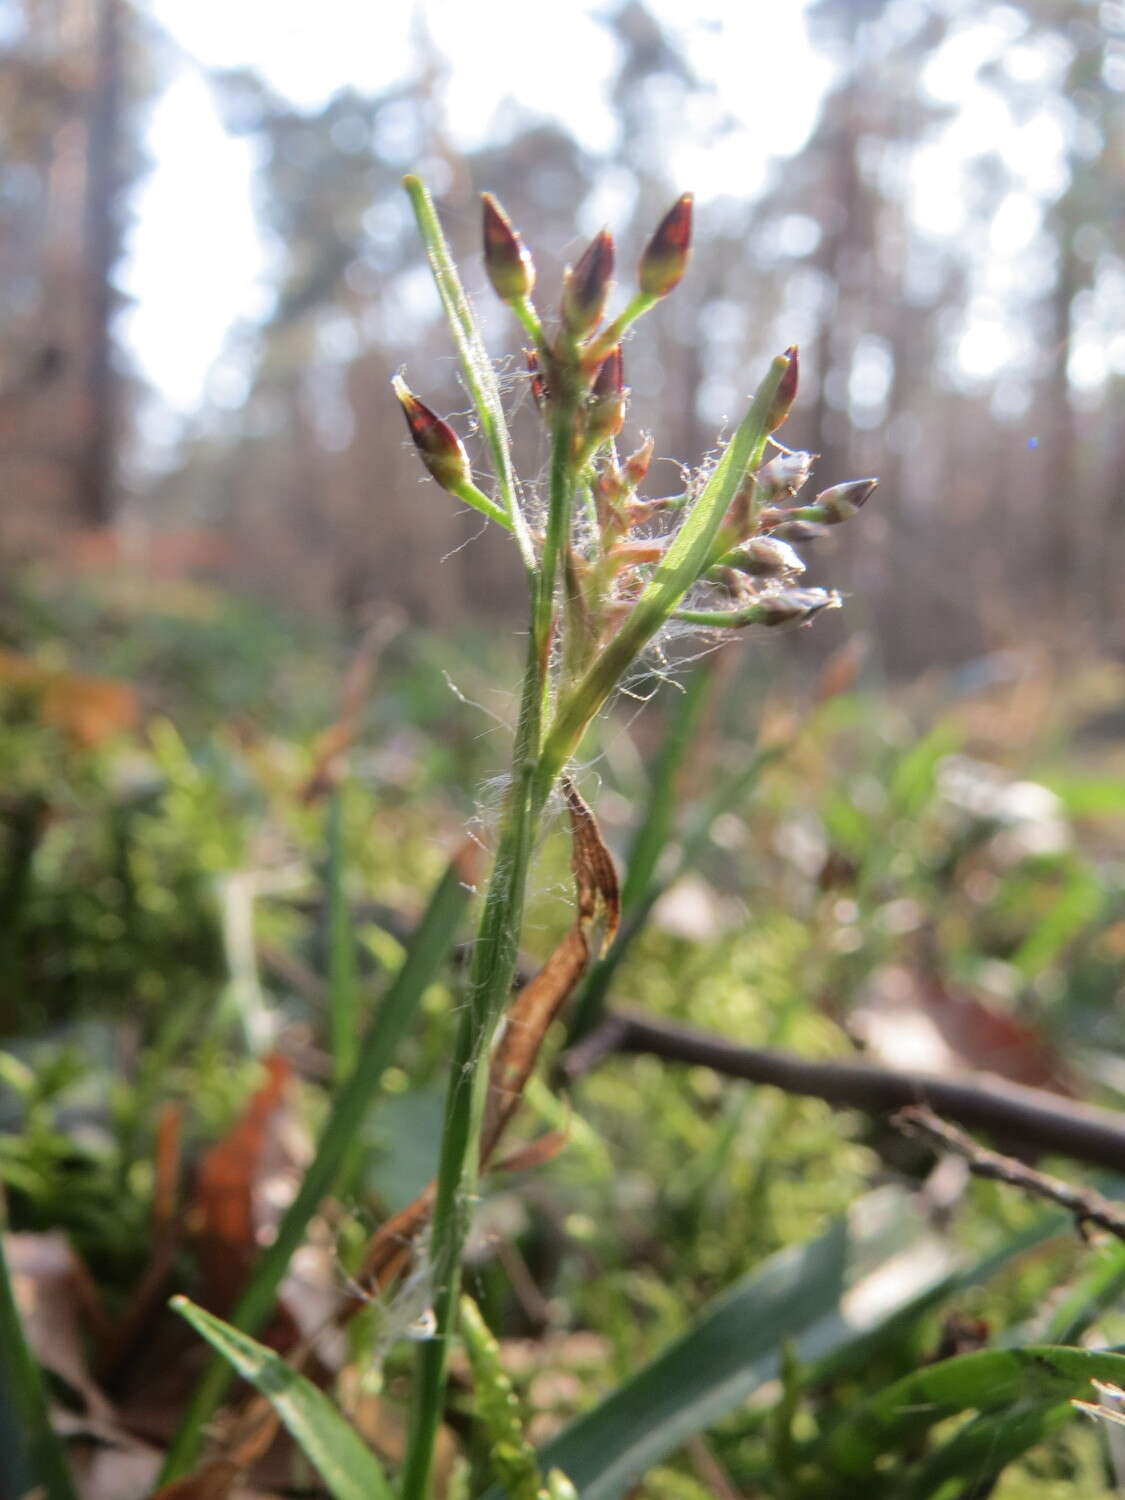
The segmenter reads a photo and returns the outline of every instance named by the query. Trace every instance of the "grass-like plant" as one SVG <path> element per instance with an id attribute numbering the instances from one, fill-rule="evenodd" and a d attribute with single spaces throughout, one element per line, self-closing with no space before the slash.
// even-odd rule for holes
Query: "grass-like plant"
<path id="1" fill-rule="evenodd" d="M 451 1063 L 437 1176 L 426 1192 L 387 1222 L 368 1244 L 358 1273 L 384 1288 L 414 1252 L 433 1305 L 415 1326 L 421 1345 L 402 1470 L 391 1479 L 339 1410 L 290 1362 L 254 1340 L 311 1217 L 336 1184 L 385 1071 L 457 927 L 474 874 L 455 863 L 435 892 L 405 961 L 362 1040 L 349 1038 L 353 977 L 348 962 L 330 964 L 339 1074 L 314 1160 L 228 1323 L 181 1297 L 172 1303 L 221 1356 L 199 1387 L 168 1458 L 165 1479 L 186 1473 L 233 1370 L 258 1389 L 339 1500 L 376 1496 L 426 1500 L 435 1491 L 435 1447 L 445 1408 L 448 1355 L 457 1335 L 465 1349 L 476 1425 L 488 1450 L 487 1500 L 619 1500 L 641 1477 L 769 1382 L 780 1380 L 780 1400 L 752 1415 L 761 1451 L 742 1478 L 772 1494 L 944 1497 L 952 1480 L 977 1486 L 1070 1420 L 1070 1401 L 1094 1380 L 1125 1382 L 1125 1355 L 1050 1345 L 980 1351 L 937 1361 L 833 1412 L 812 1436 L 795 1421 L 800 1404 L 826 1380 L 856 1381 L 878 1347 L 909 1337 L 936 1302 L 995 1278 L 1059 1232 L 1058 1219 L 1041 1219 L 974 1265 L 963 1266 L 894 1188 L 870 1194 L 820 1236 L 766 1258 L 718 1296 L 677 1339 L 536 1453 L 527 1442 L 521 1409 L 479 1308 L 461 1293 L 460 1266 L 478 1177 L 518 1104 L 549 1022 L 585 975 L 571 1027 L 572 1040 L 596 1024 L 608 985 L 668 878 L 698 857 L 716 817 L 745 793 L 783 747 L 762 744 L 686 818 L 676 816 L 675 781 L 706 701 L 705 674 L 697 673 L 670 722 L 621 889 L 592 815 L 570 777 L 588 725 L 666 630 L 725 634 L 811 619 L 839 596 L 799 584 L 803 566 L 792 545 L 852 516 L 872 493 L 873 479 L 841 484 L 799 504 L 812 461 L 775 438 L 797 394 L 797 349 L 775 358 L 722 452 L 674 496 L 641 497 L 654 441 L 623 457 L 616 448 L 627 410 L 621 342 L 634 322 L 676 288 L 690 257 L 691 197 L 678 199 L 641 255 L 634 295 L 607 320 L 615 246 L 603 231 L 564 277 L 558 317 L 548 328 L 535 307 L 532 260 L 497 203 L 484 197 L 484 258 L 490 281 L 526 333 L 530 388 L 550 439 L 546 495 L 516 479 L 497 382 L 428 195 L 414 177 L 406 182 L 486 446 L 492 479 L 479 484 L 456 432 L 395 377 L 411 437 L 435 481 L 511 534 L 529 582 L 527 651 L 511 760 Z M 555 788 L 570 817 L 576 887 L 576 924 L 537 975 L 511 1000 L 533 847 Z M 1119 1253 L 1090 1271 L 1046 1333 L 1061 1344 L 1078 1338 L 1121 1284 L 1125 1263 Z M 350 945 L 336 865 L 331 877 L 333 950 Z M 592 965 L 589 937 L 600 913 L 610 938 L 621 910 L 619 937 Z M 71 1500 L 62 1480 L 47 1484 L 51 1500 Z M 976 1415 L 952 1432 L 939 1424 L 970 1411 Z"/>
<path id="2" fill-rule="evenodd" d="M 500 206 L 487 194 L 483 200 L 484 264 L 493 288 L 526 333 L 530 387 L 550 438 L 547 493 L 542 497 L 515 477 L 497 382 L 428 193 L 416 177 L 404 179 L 487 449 L 492 473 L 492 494 L 477 485 L 465 447 L 454 430 L 396 376 L 395 389 L 416 447 L 434 481 L 511 533 L 527 576 L 529 600 L 527 651 L 510 770 L 452 1063 L 429 1244 L 434 1280 L 434 1337 L 425 1344 L 402 1488 L 405 1497 L 427 1494 L 460 1290 L 459 1266 L 478 1169 L 489 1078 L 488 1054 L 512 987 L 533 845 L 549 798 L 581 744 L 586 729 L 647 648 L 670 625 L 717 633 L 805 621 L 840 602 L 835 592 L 798 586 L 803 565 L 790 542 L 850 517 L 872 493 L 873 479 L 837 485 L 806 506 L 786 508 L 809 476 L 811 457 L 784 449 L 773 437 L 789 413 L 797 391 L 798 355 L 794 346 L 773 360 L 722 455 L 677 495 L 648 499 L 638 494 L 655 448 L 651 437 L 625 458 L 616 449 L 628 408 L 621 343 L 634 323 L 674 290 L 688 268 L 693 200 L 685 193 L 664 216 L 640 258 L 635 291 L 621 312 L 607 318 L 616 257 L 610 233 L 601 231 L 564 275 L 557 319 L 546 325 L 533 301 L 536 278 L 531 257 Z"/>

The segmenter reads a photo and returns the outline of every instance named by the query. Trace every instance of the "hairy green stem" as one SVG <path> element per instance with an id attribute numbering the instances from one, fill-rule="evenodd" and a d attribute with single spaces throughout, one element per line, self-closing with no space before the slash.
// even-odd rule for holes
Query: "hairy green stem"
<path id="1" fill-rule="evenodd" d="M 561 558 L 569 542 L 575 476 L 572 441 L 577 401 L 573 390 L 560 391 L 553 420 L 549 479 L 548 512 L 534 608 L 534 633 L 539 653 L 539 670 L 542 678 L 541 689 L 547 692 L 547 661 L 554 618 L 556 589 Z"/>
<path id="2" fill-rule="evenodd" d="M 650 310 L 659 299 L 637 291 L 619 315 L 613 321 L 589 346 L 585 352 L 587 359 L 592 363 L 603 358 L 619 343 L 624 332 L 641 316 Z"/>
<path id="3" fill-rule="evenodd" d="M 529 867 L 540 811 L 533 804 L 532 791 L 539 739 L 542 690 L 537 637 L 531 630 L 519 722 L 513 754 L 512 778 L 505 802 L 492 873 L 473 953 L 466 1006 L 462 1013 L 451 1064 L 430 1243 L 434 1282 L 434 1333 L 421 1352 L 411 1435 L 400 1486 L 401 1500 L 424 1500 L 429 1492 L 435 1442 L 443 1410 L 449 1347 L 454 1330 L 460 1290 L 460 1265 L 479 1168 L 481 1125 L 488 1084 L 488 1056 L 492 1037 L 509 996 L 515 973 Z"/>

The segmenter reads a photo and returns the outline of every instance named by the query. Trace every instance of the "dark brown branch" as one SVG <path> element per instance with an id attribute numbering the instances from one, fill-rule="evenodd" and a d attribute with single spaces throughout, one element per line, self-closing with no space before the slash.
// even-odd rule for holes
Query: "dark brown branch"
<path id="1" fill-rule="evenodd" d="M 724 1075 L 820 1099 L 838 1108 L 856 1109 L 880 1117 L 911 1106 L 925 1105 L 948 1119 L 1038 1151 L 1054 1153 L 1125 1174 L 1125 1116 L 992 1077 L 959 1079 L 896 1071 L 858 1063 L 808 1061 L 786 1053 L 740 1045 L 702 1031 L 636 1013 L 612 1010 L 602 1025 L 562 1059 L 564 1075 L 575 1079 L 612 1053 L 650 1054 L 681 1062 L 706 1066 Z"/>
<path id="2" fill-rule="evenodd" d="M 1079 1233 L 1086 1239 L 1088 1226 L 1097 1226 L 1125 1242 L 1125 1210 L 1091 1189 L 1078 1188 L 1060 1179 L 1038 1171 L 1017 1160 L 981 1146 L 963 1131 L 943 1120 L 927 1108 L 912 1106 L 897 1113 L 891 1121 L 906 1134 L 922 1140 L 937 1150 L 950 1152 L 964 1159 L 973 1175 L 1003 1183 L 1058 1205 L 1072 1214 Z"/>

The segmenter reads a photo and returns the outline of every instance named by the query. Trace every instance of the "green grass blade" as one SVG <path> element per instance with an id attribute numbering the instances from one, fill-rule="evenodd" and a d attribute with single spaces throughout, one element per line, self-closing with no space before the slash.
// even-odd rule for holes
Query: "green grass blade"
<path id="1" fill-rule="evenodd" d="M 260 1327 L 272 1308 L 277 1288 L 319 1205 L 332 1190 L 365 1121 L 383 1073 L 394 1056 L 425 990 L 446 958 L 470 897 L 455 861 L 439 883 L 416 932 L 402 966 L 368 1027 L 354 1072 L 336 1095 L 318 1142 L 316 1153 L 279 1227 L 277 1237 L 263 1255 L 230 1320 L 237 1328 L 252 1331 Z M 231 1376 L 225 1363 L 216 1361 L 206 1372 L 181 1423 L 165 1463 L 162 1479 L 165 1483 L 187 1471 L 200 1447 L 202 1432 L 228 1388 Z"/>
<path id="2" fill-rule="evenodd" d="M 1091 1379 L 1125 1385 L 1125 1355 L 1048 1345 L 988 1350 L 956 1357 L 917 1371 L 886 1388 L 833 1429 L 823 1445 L 821 1462 L 827 1472 L 854 1483 L 873 1475 L 883 1455 L 919 1440 L 934 1424 L 964 1412 L 998 1412 L 1022 1402 L 1044 1404 L 1086 1394 Z"/>
<path id="3" fill-rule="evenodd" d="M 6 1409 L 0 1420 L 0 1434 L 17 1441 L 14 1448 L 5 1443 L 3 1463 L 10 1466 L 10 1477 L 19 1494 L 38 1485 L 45 1500 L 77 1500 L 63 1445 L 52 1429 L 43 1375 L 26 1341 L 7 1266 L 0 1232 L 0 1404 Z M 0 1231 L 5 1221 L 0 1213 Z"/>
<path id="4" fill-rule="evenodd" d="M 504 511 L 508 514 L 525 569 L 532 574 L 536 571 L 536 559 L 530 533 L 518 501 L 518 491 L 511 458 L 510 441 L 493 367 L 453 261 L 430 195 L 418 177 L 407 175 L 402 182 L 409 197 L 426 254 L 461 363 L 462 372 L 487 444 Z"/>
<path id="5" fill-rule="evenodd" d="M 354 934 L 344 886 L 343 808 L 344 788 L 336 787 L 330 800 L 327 823 L 327 872 L 328 1000 L 335 1076 L 338 1082 L 349 1076 L 354 1069 L 359 1046 Z"/>
<path id="6" fill-rule="evenodd" d="M 270 1401 L 283 1423 L 323 1479 L 335 1500 L 392 1500 L 392 1492 L 378 1460 L 323 1392 L 284 1362 L 278 1354 L 181 1296 L 172 1299 L 171 1305 L 238 1373 Z"/>
<path id="7" fill-rule="evenodd" d="M 687 1440 L 735 1408 L 779 1371 L 786 1338 L 801 1361 L 826 1359 L 871 1339 L 882 1326 L 921 1296 L 930 1296 L 948 1280 L 949 1255 L 909 1210 L 899 1193 L 874 1193 L 820 1239 L 773 1256 L 713 1303 L 697 1324 L 646 1367 L 542 1450 L 541 1469 L 557 1466 L 569 1475 L 585 1500 L 614 1500 Z"/>
<path id="8" fill-rule="evenodd" d="M 676 794 L 681 771 L 694 743 L 713 688 L 719 657 L 713 654 L 691 672 L 682 692 L 678 693 L 654 767 L 647 799 L 629 850 L 621 895 L 622 912 L 626 915 L 636 907 L 653 882 L 665 849 L 674 832 L 678 802 Z"/>
<path id="9" fill-rule="evenodd" d="M 927 1456 L 898 1490 L 901 1500 L 929 1500 L 933 1497 L 964 1493 L 958 1484 L 973 1493 L 988 1493 L 987 1486 L 995 1482 L 1005 1467 L 1050 1438 L 1074 1416 L 1070 1401 L 1031 1404 L 1012 1411 L 975 1417 Z"/>
<path id="10" fill-rule="evenodd" d="M 1089 1327 L 1106 1308 L 1117 1304 L 1125 1292 L 1125 1243 L 1114 1242 L 1103 1247 L 1092 1255 L 1083 1275 L 1053 1311 L 1043 1336 L 1049 1343 L 1072 1344 L 1077 1342 Z"/>

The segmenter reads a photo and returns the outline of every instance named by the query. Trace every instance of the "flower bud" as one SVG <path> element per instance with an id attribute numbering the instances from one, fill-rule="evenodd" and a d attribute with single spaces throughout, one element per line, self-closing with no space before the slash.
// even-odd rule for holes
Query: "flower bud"
<path id="1" fill-rule="evenodd" d="M 414 395 L 398 375 L 392 381 L 393 389 L 402 407 L 412 439 L 427 470 L 442 488 L 456 494 L 458 489 L 471 482 L 471 473 L 467 454 L 455 431 Z"/>
<path id="2" fill-rule="evenodd" d="M 654 440 L 651 435 L 646 437 L 640 448 L 626 458 L 623 467 L 623 476 L 627 486 L 634 490 L 645 480 L 654 452 Z"/>
<path id="3" fill-rule="evenodd" d="M 762 526 L 768 530 L 772 536 L 790 543 L 809 543 L 820 539 L 828 534 L 828 527 L 808 520 L 792 518 L 792 513 L 783 511 L 762 512 L 760 519 Z"/>
<path id="4" fill-rule="evenodd" d="M 823 609 L 839 607 L 841 600 L 838 593 L 820 588 L 796 588 L 781 591 L 760 599 L 752 608 L 754 618 L 752 622 L 770 627 L 808 620 Z"/>
<path id="5" fill-rule="evenodd" d="M 679 283 L 685 273 L 690 256 L 692 223 L 693 195 L 685 192 L 677 201 L 661 221 L 643 253 L 638 266 L 638 282 L 641 293 L 650 298 L 659 299 L 669 294 Z"/>
<path id="6" fill-rule="evenodd" d="M 513 302 L 529 296 L 535 284 L 535 269 L 530 255 L 502 209 L 491 194 L 482 194 L 484 263 L 491 285 L 502 301 Z"/>
<path id="7" fill-rule="evenodd" d="M 820 513 L 814 519 L 829 525 L 839 524 L 851 518 L 867 502 L 879 482 L 876 478 L 844 482 L 819 493 L 815 498 L 813 508 Z"/>
<path id="8" fill-rule="evenodd" d="M 796 495 L 809 478 L 815 455 L 805 452 L 785 450 L 778 453 L 758 470 L 754 476 L 756 498 L 765 503 L 771 503 L 779 499 Z"/>
<path id="9" fill-rule="evenodd" d="M 616 345 L 602 363 L 593 384 L 591 401 L 587 410 L 587 439 L 600 443 L 620 432 L 624 424 L 627 399 L 623 381 L 623 363 L 620 345 Z"/>
<path id="10" fill-rule="evenodd" d="M 799 373 L 798 346 L 790 346 L 785 352 L 788 363 L 786 370 L 782 376 L 767 416 L 766 430 L 771 433 L 777 431 L 784 423 L 788 416 L 797 392 Z"/>
<path id="11" fill-rule="evenodd" d="M 724 555 L 720 560 L 721 565 L 733 568 L 751 577 L 766 578 L 793 577 L 805 572 L 805 564 L 791 546 L 773 536 L 760 536 L 752 539 L 743 546 Z"/>
<path id="12" fill-rule="evenodd" d="M 608 231 L 603 229 L 592 241 L 575 266 L 564 271 L 561 312 L 564 325 L 573 337 L 580 338 L 591 332 L 601 319 L 611 286 L 615 259 L 614 242 Z"/>

